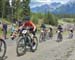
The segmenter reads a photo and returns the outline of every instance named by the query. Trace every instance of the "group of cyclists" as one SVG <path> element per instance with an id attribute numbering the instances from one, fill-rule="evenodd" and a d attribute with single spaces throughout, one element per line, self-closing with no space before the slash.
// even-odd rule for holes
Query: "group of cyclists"
<path id="1" fill-rule="evenodd" d="M 44 35 L 44 39 L 45 39 L 45 36 L 46 36 L 47 32 L 49 33 L 47 36 L 48 36 L 47 38 L 50 37 L 52 39 L 54 31 L 56 31 L 57 34 L 57 41 L 62 41 L 63 40 L 63 32 L 66 32 L 67 31 L 68 32 L 68 39 L 72 39 L 73 37 L 74 28 L 73 27 L 71 27 L 67 30 L 64 29 L 62 24 L 59 24 L 55 30 L 52 27 L 50 27 L 47 30 L 46 25 L 44 24 L 41 25 L 41 27 L 43 31 L 42 35 Z M 43 34 L 44 32 L 45 34 Z M 42 39 L 42 40 L 44 40 Z M 64 27 L 65 27 L 65 26 Z M 47 32 L 46 32 L 47 31 Z M 48 31 L 49 31 L 49 32 Z M 45 32 L 46 32 L 46 33 Z"/>
<path id="2" fill-rule="evenodd" d="M 16 29 L 16 32 L 14 30 L 13 33 L 11 34 L 12 37 L 11 38 L 14 39 L 16 37 L 17 34 L 16 34 L 16 32 L 22 32 L 24 29 L 28 27 L 30 33 L 32 33 L 31 41 L 33 42 L 33 45 L 35 47 L 35 41 L 34 41 L 34 38 L 36 36 L 37 28 L 36 25 L 30 20 L 30 17 L 28 16 L 24 19 L 25 21 Z M 43 24 L 41 24 L 40 28 L 41 28 L 41 32 L 43 37 L 41 38 L 41 35 L 40 38 L 45 41 L 45 37 L 46 37 L 47 31 L 49 34 L 47 36 L 49 36 L 52 39 L 53 36 L 53 28 L 52 27 L 49 27 L 49 30 L 47 30 L 47 28 L 46 25 L 43 23 Z M 63 28 L 62 25 L 58 25 L 57 30 L 56 32 L 58 33 L 57 40 L 62 40 L 63 39 L 62 32 L 63 32 Z M 73 29 L 72 28 L 70 29 L 70 34 L 71 35 L 70 38 L 72 38 L 73 37 Z M 49 31 L 49 32 L 48 31 Z M 15 32 L 15 33 L 14 32 Z M 23 39 L 23 38 L 22 38 Z M 0 45 L 1 45 L 1 44 Z M 1 46 L 0 46 L 1 47 Z"/>

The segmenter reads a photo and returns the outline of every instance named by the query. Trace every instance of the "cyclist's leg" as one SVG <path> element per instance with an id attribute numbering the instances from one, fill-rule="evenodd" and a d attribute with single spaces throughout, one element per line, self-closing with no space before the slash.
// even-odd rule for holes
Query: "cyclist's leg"
<path id="1" fill-rule="evenodd" d="M 32 42 L 34 46 L 35 44 L 34 37 L 35 37 L 37 30 L 36 28 L 35 31 L 31 30 L 31 32 L 33 36 L 32 37 Z"/>

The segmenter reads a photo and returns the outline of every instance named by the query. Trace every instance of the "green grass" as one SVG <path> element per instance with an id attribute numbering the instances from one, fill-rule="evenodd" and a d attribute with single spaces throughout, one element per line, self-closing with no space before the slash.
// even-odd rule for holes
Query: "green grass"
<path id="1" fill-rule="evenodd" d="M 63 35 L 68 35 L 68 33 L 70 32 L 67 31 L 63 32 Z"/>
<path id="2" fill-rule="evenodd" d="M 2 31 L 0 27 L 0 36 L 2 33 Z"/>
<path id="3" fill-rule="evenodd" d="M 58 22 L 60 24 L 70 23 L 74 23 L 73 19 L 74 20 L 73 18 L 61 18 L 63 19 L 59 19 Z"/>
<path id="4" fill-rule="evenodd" d="M 11 33 L 9 29 L 7 32 L 7 36 L 10 36 Z M 3 34 L 2 32 L 3 32 L 0 27 L 0 36 L 4 35 Z"/>
<path id="5" fill-rule="evenodd" d="M 64 24 L 68 23 L 60 19 L 59 21 L 58 19 L 58 23 L 60 24 Z"/>

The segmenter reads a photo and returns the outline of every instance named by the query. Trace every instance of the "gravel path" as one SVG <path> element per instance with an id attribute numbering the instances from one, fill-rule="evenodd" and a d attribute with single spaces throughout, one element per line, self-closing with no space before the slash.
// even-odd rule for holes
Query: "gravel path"
<path id="1" fill-rule="evenodd" d="M 8 40 L 7 43 L 8 47 L 7 45 L 7 53 L 5 59 L 6 60 L 75 60 L 74 56 L 75 58 L 75 40 L 74 39 L 70 40 L 65 38 L 65 39 L 62 40 L 64 41 L 57 43 L 59 42 L 54 41 L 56 40 L 56 36 L 54 36 L 53 40 L 48 40 L 44 42 L 40 43 L 39 42 L 38 50 L 37 51 L 33 53 L 29 51 L 26 51 L 28 52 L 24 55 L 20 57 L 19 58 L 16 54 L 16 41 L 14 41 Z"/>

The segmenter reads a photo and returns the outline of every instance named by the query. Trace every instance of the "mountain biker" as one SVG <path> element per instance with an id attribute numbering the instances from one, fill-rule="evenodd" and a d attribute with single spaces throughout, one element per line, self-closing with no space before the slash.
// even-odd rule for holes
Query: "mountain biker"
<path id="1" fill-rule="evenodd" d="M 49 37 L 53 37 L 53 31 L 52 27 L 49 27 L 50 32 L 49 33 Z"/>
<path id="2" fill-rule="evenodd" d="M 73 33 L 73 28 L 70 28 L 70 32 Z"/>
<path id="3" fill-rule="evenodd" d="M 58 31 L 57 34 L 58 32 L 57 38 L 58 43 L 60 40 L 61 42 L 63 38 L 62 31 L 63 33 L 63 29 L 61 25 L 58 25 L 58 29 L 57 27 Z"/>
<path id="4" fill-rule="evenodd" d="M 25 21 L 21 27 L 20 28 L 21 32 L 24 28 L 28 27 L 30 32 L 31 33 L 32 33 L 31 39 L 32 39 L 33 46 L 35 49 L 36 45 L 35 47 L 34 37 L 37 31 L 36 25 L 31 21 L 29 16 L 28 15 L 25 19 Z"/>
<path id="5" fill-rule="evenodd" d="M 45 41 L 46 36 L 47 32 L 46 34 L 47 30 L 46 32 L 46 26 L 43 22 L 40 27 L 41 29 L 40 39 L 41 38 L 39 41 L 42 42 L 40 41 Z"/>
<path id="6" fill-rule="evenodd" d="M 58 25 L 58 29 L 57 27 L 58 31 L 63 32 L 63 29 L 61 25 Z"/>
<path id="7" fill-rule="evenodd" d="M 25 21 L 22 25 L 22 26 L 19 27 L 20 31 L 21 30 L 24 28 L 29 27 L 30 29 L 29 30 L 33 35 L 34 37 L 37 30 L 36 27 L 36 25 L 31 21 L 29 16 L 26 16 Z"/>
<path id="8" fill-rule="evenodd" d="M 73 28 L 70 28 L 69 32 L 70 30 L 69 37 L 70 38 L 74 37 L 73 36 Z"/>
<path id="9" fill-rule="evenodd" d="M 41 28 L 44 32 L 46 30 L 46 26 L 43 22 L 43 24 L 41 24 Z"/>
<path id="10" fill-rule="evenodd" d="M 22 22 L 22 24 L 20 27 L 19 26 L 17 31 L 21 33 L 22 32 L 24 28 L 28 27 L 30 32 L 30 34 L 31 32 L 33 36 L 31 37 L 33 41 L 33 38 L 35 35 L 37 31 L 36 25 L 31 21 L 29 16 L 26 16 L 24 20 L 25 20 L 23 24 Z M 15 33 L 14 34 L 15 36 Z M 13 37 L 14 39 L 14 36 Z"/>

